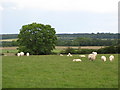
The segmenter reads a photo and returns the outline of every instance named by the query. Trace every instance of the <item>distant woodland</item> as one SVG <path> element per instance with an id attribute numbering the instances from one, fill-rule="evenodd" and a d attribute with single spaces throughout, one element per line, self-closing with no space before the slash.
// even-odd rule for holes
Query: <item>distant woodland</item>
<path id="1" fill-rule="evenodd" d="M 98 34 L 92 33 L 76 33 L 72 34 L 56 34 L 57 36 L 57 40 L 56 45 L 59 46 L 108 46 L 115 45 L 119 44 L 120 39 L 119 35 L 120 37 L 120 33 L 96 33 Z M 9 47 L 13 46 L 17 46 L 17 41 L 0 41 L 0 46 L 6 47 L 9 46 Z M 0 38 L 1 40 L 10 39 L 17 39 L 18 34 L 2 34 L 1 36 L 0 34 Z"/>

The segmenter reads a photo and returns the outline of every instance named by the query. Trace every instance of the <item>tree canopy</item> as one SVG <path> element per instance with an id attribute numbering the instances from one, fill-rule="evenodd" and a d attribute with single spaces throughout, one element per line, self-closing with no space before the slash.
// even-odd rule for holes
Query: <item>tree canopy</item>
<path id="1" fill-rule="evenodd" d="M 28 53 L 36 55 L 43 54 L 50 54 L 51 52 L 55 47 L 55 45 L 57 38 L 55 34 L 56 33 L 54 28 L 53 28 L 49 25 L 40 24 L 34 23 L 26 25 L 25 26 L 24 24 L 20 30 L 20 32 L 18 36 L 18 41 L 17 41 L 19 45 L 19 49 L 18 47 L 19 52 L 22 51 L 26 53 L 26 52 L 30 52 Z"/>

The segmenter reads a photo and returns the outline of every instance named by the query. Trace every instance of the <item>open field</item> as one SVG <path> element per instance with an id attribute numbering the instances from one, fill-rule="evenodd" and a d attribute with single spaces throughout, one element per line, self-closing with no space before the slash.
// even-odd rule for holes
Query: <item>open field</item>
<path id="1" fill-rule="evenodd" d="M 56 55 L 42 55 L 28 56 L 30 57 L 25 56 L 21 57 L 13 56 L 3 56 L 2 61 L 2 71 L 3 69 L 2 76 L 2 80 L 3 88 L 117 88 L 118 86 L 118 56 L 117 54 L 113 54 L 115 55 L 115 60 L 112 62 L 108 61 L 104 62 L 100 60 L 100 56 L 103 54 L 98 54 L 96 61 L 89 61 L 86 56 L 86 58 L 82 58 L 82 62 L 73 62 L 72 60 L 75 58 L 79 58 L 78 55 L 73 55 L 73 57 L 67 57 L 65 54 L 63 57 Z M 108 60 L 109 54 L 105 54 Z"/>
<path id="2" fill-rule="evenodd" d="M 17 41 L 17 39 L 1 39 L 0 41 Z"/>

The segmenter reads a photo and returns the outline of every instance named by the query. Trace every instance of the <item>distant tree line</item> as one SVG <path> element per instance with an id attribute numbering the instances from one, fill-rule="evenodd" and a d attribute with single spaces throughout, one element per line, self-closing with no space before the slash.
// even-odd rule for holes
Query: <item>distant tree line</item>
<path id="1" fill-rule="evenodd" d="M 56 45 L 59 46 L 106 46 L 117 45 L 120 40 L 119 37 L 120 34 L 119 33 L 113 34 L 115 33 L 96 33 L 98 34 L 90 33 L 80 33 L 76 34 L 56 34 L 57 38 Z M 15 41 L 10 42 L 12 41 L 8 41 L 4 42 L 6 41 L 1 41 L 0 44 L 0 46 L 7 47 L 7 46 L 10 47 L 14 46 L 18 46 L 17 42 Z M 2 37 L 2 39 L 13 39 L 18 38 L 18 34 L 3 34 Z"/>
<path id="2" fill-rule="evenodd" d="M 120 33 L 96 33 L 98 34 L 92 33 L 76 33 L 72 34 L 57 34 L 57 37 L 61 39 L 66 39 L 64 40 L 69 39 L 74 39 L 80 37 L 90 38 L 103 39 L 118 39 L 119 38 L 120 40 L 119 34 L 120 36 Z"/>
<path id="3" fill-rule="evenodd" d="M 103 40 L 105 39 L 100 39 L 86 38 L 77 38 L 74 40 L 66 40 L 58 39 L 56 42 L 56 46 L 110 46 L 119 44 L 120 40 L 120 39 L 109 39 L 105 40 L 107 39 Z M 16 41 L 2 41 L 1 43 L 0 41 L 0 46 L 7 47 L 18 46 L 18 42 Z"/>
<path id="4" fill-rule="evenodd" d="M 114 45 L 118 44 L 118 41 L 120 41 L 120 39 L 98 39 L 92 38 L 88 38 L 82 37 L 84 38 L 77 38 L 73 40 L 68 40 L 58 39 L 57 42 L 57 46 L 107 46 Z"/>
<path id="5" fill-rule="evenodd" d="M 60 53 L 63 54 L 69 54 L 67 53 L 76 54 L 88 54 L 94 51 L 98 53 L 99 54 L 116 54 L 120 53 L 120 43 L 119 45 L 109 46 L 104 48 L 96 49 L 82 49 L 79 47 L 78 49 L 74 49 L 70 47 L 69 47 L 66 49 L 61 51 Z"/>
<path id="6" fill-rule="evenodd" d="M 119 34 L 120 36 L 120 33 L 101 33 L 97 32 L 99 33 L 94 34 L 96 33 L 80 33 L 66 34 L 56 34 L 58 38 L 62 39 L 66 39 L 64 40 L 69 39 L 74 39 L 80 37 L 92 38 L 103 39 L 118 39 L 119 38 L 120 40 Z M 0 34 L 0 39 L 14 39 L 18 37 L 18 34 Z"/>

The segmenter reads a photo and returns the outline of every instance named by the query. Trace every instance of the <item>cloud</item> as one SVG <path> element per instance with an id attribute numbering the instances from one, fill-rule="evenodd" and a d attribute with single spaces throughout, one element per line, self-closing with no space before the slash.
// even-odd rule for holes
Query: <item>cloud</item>
<path id="1" fill-rule="evenodd" d="M 28 9 L 26 8 L 32 9 L 36 9 L 36 8 L 41 10 L 45 10 L 60 11 L 81 11 L 96 12 L 102 13 L 109 12 L 117 12 L 118 5 L 118 1 L 120 0 L 3 0 L 5 1 L 1 1 L 5 3 L 11 3 L 9 4 L 13 3 L 16 5 L 14 5 L 15 7 L 13 8 L 20 9 Z"/>
<path id="2" fill-rule="evenodd" d="M 3 11 L 4 9 L 1 5 L 0 7 L 0 11 Z"/>

